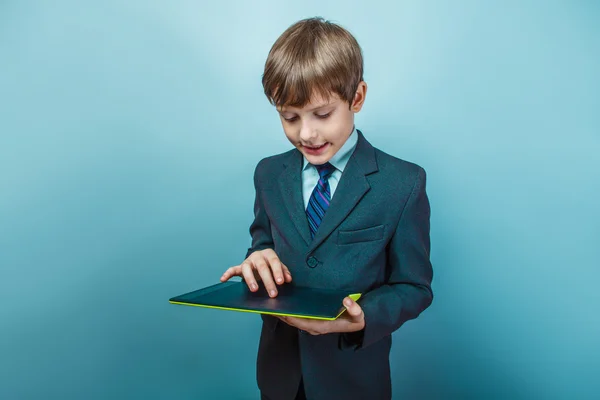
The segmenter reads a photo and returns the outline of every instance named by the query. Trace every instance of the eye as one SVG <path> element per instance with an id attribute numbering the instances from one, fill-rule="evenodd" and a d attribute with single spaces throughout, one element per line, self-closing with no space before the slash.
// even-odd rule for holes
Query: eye
<path id="1" fill-rule="evenodd" d="M 329 112 L 329 113 L 321 115 L 319 114 L 315 114 L 318 118 L 323 119 L 324 119 L 328 118 L 331 114 L 331 112 Z"/>
<path id="2" fill-rule="evenodd" d="M 298 117 L 287 118 L 283 117 L 284 120 L 288 122 L 292 122 L 296 121 Z"/>

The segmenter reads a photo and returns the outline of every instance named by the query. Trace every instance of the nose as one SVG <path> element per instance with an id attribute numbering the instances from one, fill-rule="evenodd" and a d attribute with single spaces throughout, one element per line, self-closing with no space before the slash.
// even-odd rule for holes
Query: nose
<path id="1" fill-rule="evenodd" d="M 309 121 L 304 120 L 302 124 L 300 130 L 300 139 L 305 143 L 311 143 L 317 136 L 316 131 L 314 128 L 310 123 L 310 121 Z"/>

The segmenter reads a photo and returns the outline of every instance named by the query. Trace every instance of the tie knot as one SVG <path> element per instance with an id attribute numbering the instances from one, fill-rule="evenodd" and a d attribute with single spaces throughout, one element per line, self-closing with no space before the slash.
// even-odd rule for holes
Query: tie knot
<path id="1" fill-rule="evenodd" d="M 315 165 L 319 174 L 321 179 L 326 180 L 327 180 L 330 175 L 335 171 L 335 167 L 331 164 L 328 162 L 325 163 L 320 165 Z"/>

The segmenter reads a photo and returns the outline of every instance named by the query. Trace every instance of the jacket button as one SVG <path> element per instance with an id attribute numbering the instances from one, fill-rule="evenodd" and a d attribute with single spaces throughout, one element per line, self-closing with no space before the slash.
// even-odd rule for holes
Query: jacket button
<path id="1" fill-rule="evenodd" d="M 310 256 L 307 261 L 307 265 L 311 268 L 315 268 L 318 263 L 318 261 L 315 256 Z"/>

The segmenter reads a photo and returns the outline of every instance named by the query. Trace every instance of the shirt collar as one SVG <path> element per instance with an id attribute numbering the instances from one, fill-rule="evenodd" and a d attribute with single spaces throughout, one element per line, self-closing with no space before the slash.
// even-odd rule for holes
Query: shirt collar
<path id="1" fill-rule="evenodd" d="M 351 156 L 356 146 L 358 140 L 358 136 L 356 132 L 356 128 L 354 126 L 351 134 L 343 145 L 333 156 L 329 161 L 335 168 L 343 172 L 345 167 Z M 307 167 L 311 165 L 303 155 L 303 171 L 307 169 Z"/>

